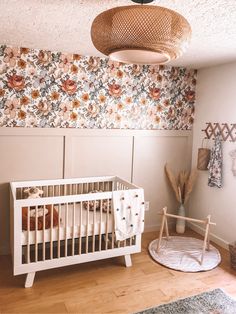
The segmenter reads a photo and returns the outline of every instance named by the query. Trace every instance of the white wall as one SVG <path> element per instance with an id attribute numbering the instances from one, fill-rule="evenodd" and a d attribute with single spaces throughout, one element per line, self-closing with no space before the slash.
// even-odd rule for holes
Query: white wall
<path id="1" fill-rule="evenodd" d="M 193 135 L 193 145 L 192 160 L 193 166 L 196 166 L 198 148 L 200 148 L 204 134 L 201 130 L 205 128 L 205 122 L 236 123 L 236 63 L 224 65 L 200 70 L 198 71 L 197 98 L 195 120 Z M 231 159 L 228 153 L 236 148 L 236 143 L 232 143 L 228 141 L 223 144 L 223 153 L 224 159 L 223 164 L 223 189 L 207 187 L 208 171 L 199 171 L 199 175 L 195 189 L 191 199 L 189 214 L 193 217 L 199 218 L 203 218 L 210 214 L 212 215 L 212 220 L 216 222 L 217 226 L 212 228 L 214 240 L 227 248 L 228 242 L 236 240 L 236 177 L 233 177 L 231 170 Z M 210 139 L 207 144 L 211 147 L 213 143 Z M 201 231 L 197 228 L 196 230 Z"/>
<path id="2" fill-rule="evenodd" d="M 145 226 L 146 230 L 157 230 L 161 217 L 156 214 L 163 206 L 168 205 L 170 211 L 176 210 L 177 206 L 171 190 L 164 174 L 164 166 L 167 161 L 177 171 L 183 168 L 189 168 L 191 159 L 192 131 L 166 131 L 162 130 L 152 131 L 118 130 L 102 130 L 54 129 L 0 128 L 0 146 L 1 150 L 0 157 L 0 254 L 9 252 L 9 182 L 18 180 L 49 179 L 90 176 L 109 175 L 117 175 L 135 183 L 144 188 L 146 200 L 150 201 L 150 211 L 146 212 Z"/>

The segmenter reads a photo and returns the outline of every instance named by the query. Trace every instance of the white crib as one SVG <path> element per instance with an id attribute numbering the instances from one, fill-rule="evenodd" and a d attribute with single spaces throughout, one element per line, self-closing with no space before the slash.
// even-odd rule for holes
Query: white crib
<path id="1" fill-rule="evenodd" d="M 125 256 L 125 263 L 127 267 L 132 265 L 130 254 L 141 252 L 141 233 L 123 241 L 116 241 L 115 234 L 113 204 L 112 199 L 113 195 L 113 191 L 128 190 L 140 191 L 140 188 L 115 176 L 111 177 L 97 177 L 55 180 L 50 180 L 15 182 L 11 182 L 11 251 L 13 259 L 13 271 L 14 275 L 27 274 L 25 283 L 25 287 L 32 287 L 36 271 L 59 267 L 119 256 Z M 42 189 L 44 193 L 41 198 L 31 199 L 25 198 L 24 190 L 33 186 Z M 35 207 L 35 228 L 32 229 L 30 218 L 30 208 Z M 22 212 L 23 208 L 27 210 L 27 219 L 26 228 L 22 230 Z M 50 225 L 46 229 L 45 218 L 48 206 L 51 206 L 50 217 Z M 103 207 L 104 202 L 112 210 L 104 212 Z M 38 228 L 39 219 L 43 220 L 41 229 Z M 38 215 L 38 210 L 43 211 L 43 215 L 40 219 Z M 57 212 L 56 225 L 54 225 L 55 215 L 54 209 Z M 99 202 L 99 211 L 95 206 Z M 89 193 L 96 190 L 100 192 L 95 193 Z"/>

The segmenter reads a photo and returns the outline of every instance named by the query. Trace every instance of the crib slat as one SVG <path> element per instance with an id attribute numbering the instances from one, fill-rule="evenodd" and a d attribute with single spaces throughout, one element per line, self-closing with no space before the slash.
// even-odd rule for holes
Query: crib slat
<path id="1" fill-rule="evenodd" d="M 92 252 L 95 252 L 95 234 L 96 218 L 96 204 L 97 200 L 94 200 L 93 213 L 93 231 L 92 246 Z"/>
<path id="2" fill-rule="evenodd" d="M 112 209 L 111 207 L 111 212 L 112 226 L 112 249 L 114 249 L 115 234 L 115 232 L 114 227 L 115 229 L 114 220 L 114 214 Z"/>
<path id="3" fill-rule="evenodd" d="M 43 193 L 43 197 L 44 197 L 48 196 L 46 194 L 46 187 L 44 186 L 42 187 Z"/>
<path id="4" fill-rule="evenodd" d="M 73 209 L 72 224 L 72 257 L 74 254 L 74 250 L 75 240 L 74 235 L 75 237 L 75 205 L 76 205 L 74 201 L 73 205 Z"/>
<path id="5" fill-rule="evenodd" d="M 79 236 L 79 253 L 80 255 L 82 250 L 81 249 L 82 242 L 81 244 L 82 232 L 82 216 L 83 202 L 81 202 L 80 205 L 80 218 L 79 233 L 80 233 Z"/>
<path id="6" fill-rule="evenodd" d="M 105 250 L 109 249 L 108 248 L 108 237 L 109 221 L 109 209 L 108 211 L 109 205 L 109 199 L 107 199 L 107 205 L 106 220 L 106 235 L 105 242 L 106 240 L 105 245 Z"/>
<path id="7" fill-rule="evenodd" d="M 87 216 L 86 231 L 86 253 L 88 253 L 88 240 L 89 226 L 89 206 L 90 202 L 88 200 L 87 202 Z"/>
<path id="8" fill-rule="evenodd" d="M 100 200 L 100 218 L 99 233 L 99 251 L 101 251 L 102 233 L 102 210 L 103 202 L 104 201 Z"/>
<path id="9" fill-rule="evenodd" d="M 50 217 L 51 221 L 49 222 L 51 222 L 50 227 L 50 259 L 53 259 L 53 205 L 51 205 L 50 210 L 51 210 Z"/>
<path id="10" fill-rule="evenodd" d="M 58 242 L 57 253 L 59 259 L 60 257 L 60 226 L 61 210 L 61 204 L 59 204 L 58 209 Z"/>
<path id="11" fill-rule="evenodd" d="M 68 203 L 66 203 L 65 214 L 65 257 L 67 257 L 67 241 L 68 243 L 67 238 L 67 234 L 68 218 Z"/>
<path id="12" fill-rule="evenodd" d="M 35 262 L 39 261 L 38 260 L 38 241 L 37 237 L 38 233 L 38 206 L 36 206 L 35 209 Z"/>
<path id="13" fill-rule="evenodd" d="M 133 237 L 129 238 L 129 244 L 131 247 L 132 243 L 132 238 Z"/>
<path id="14" fill-rule="evenodd" d="M 113 180 L 111 183 L 111 191 L 114 191 L 115 187 L 115 182 Z"/>
<path id="15" fill-rule="evenodd" d="M 31 208 L 27 207 L 27 263 L 30 263 L 30 209 Z"/>
<path id="16" fill-rule="evenodd" d="M 44 262 L 46 257 L 44 256 L 46 255 L 45 252 L 45 220 L 46 208 L 44 204 L 43 207 L 43 260 Z"/>

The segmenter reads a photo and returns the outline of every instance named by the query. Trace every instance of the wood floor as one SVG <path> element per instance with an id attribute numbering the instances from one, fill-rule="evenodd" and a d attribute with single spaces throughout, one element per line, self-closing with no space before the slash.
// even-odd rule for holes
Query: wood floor
<path id="1" fill-rule="evenodd" d="M 144 234 L 142 253 L 132 256 L 133 268 L 124 268 L 122 258 L 118 258 L 72 266 L 37 273 L 33 288 L 23 289 L 25 276 L 13 277 L 11 273 L 12 269 L 10 256 L 0 256 L 0 313 L 132 313 L 150 307 L 220 287 L 236 298 L 236 272 L 230 268 L 228 252 L 220 248 L 222 256 L 222 262 L 219 267 L 209 272 L 193 273 L 184 273 L 171 270 L 163 267 L 153 261 L 148 254 L 147 248 L 150 241 L 158 236 L 155 232 Z M 187 231 L 187 235 L 200 237 L 192 231 Z"/>

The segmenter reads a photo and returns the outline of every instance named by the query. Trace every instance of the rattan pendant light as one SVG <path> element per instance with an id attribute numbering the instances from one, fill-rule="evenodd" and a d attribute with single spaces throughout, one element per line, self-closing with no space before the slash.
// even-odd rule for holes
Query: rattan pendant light
<path id="1" fill-rule="evenodd" d="M 131 5 L 127 6 L 116 7 L 103 12 L 96 17 L 92 23 L 91 34 L 92 41 L 95 47 L 101 52 L 114 60 L 126 63 L 145 64 L 163 64 L 179 57 L 188 45 L 191 35 L 191 28 L 188 22 L 183 16 L 172 10 L 163 7 L 151 5 Z M 133 2 L 145 4 L 154 0 L 132 0 Z"/>

